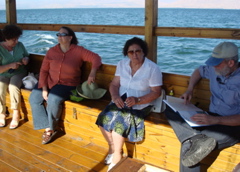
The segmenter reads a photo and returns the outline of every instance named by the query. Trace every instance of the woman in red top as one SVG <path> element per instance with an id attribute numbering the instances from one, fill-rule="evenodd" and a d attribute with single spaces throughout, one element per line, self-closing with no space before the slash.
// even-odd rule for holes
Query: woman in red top
<path id="1" fill-rule="evenodd" d="M 57 132 L 57 127 L 62 111 L 62 105 L 65 100 L 69 99 L 69 95 L 71 94 L 71 90 L 75 89 L 77 85 L 81 82 L 81 67 L 84 61 L 88 61 L 92 64 L 92 68 L 90 73 L 88 77 L 88 84 L 95 81 L 96 72 L 101 64 L 101 59 L 99 55 L 92 52 L 82 47 L 77 45 L 78 41 L 74 32 L 70 28 L 66 27 L 61 27 L 57 35 L 59 44 L 49 49 L 43 61 L 40 71 L 40 75 L 39 82 L 32 91 L 29 99 L 30 101 L 32 112 L 33 117 L 34 129 L 45 129 L 43 136 L 42 144 L 46 144 L 50 142 L 52 138 Z M 47 101 L 47 106 L 44 106 L 44 101 Z"/>

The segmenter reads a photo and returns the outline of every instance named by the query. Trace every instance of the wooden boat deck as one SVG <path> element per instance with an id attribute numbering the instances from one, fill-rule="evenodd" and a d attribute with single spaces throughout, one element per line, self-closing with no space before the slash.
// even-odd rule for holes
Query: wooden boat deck
<path id="1" fill-rule="evenodd" d="M 1 128 L 0 132 L 1 136 L 0 141 L 0 167 L 1 171 L 11 172 L 18 171 L 47 171 L 52 171 L 50 172 L 59 171 L 79 171 L 107 171 L 107 167 L 103 162 L 107 152 L 106 148 L 93 144 L 85 140 L 83 140 L 79 137 L 72 137 L 63 133 L 62 131 L 58 132 L 53 142 L 49 144 L 45 145 L 41 145 L 41 136 L 44 131 L 34 130 L 31 122 L 25 122 L 23 119 L 20 126 L 16 130 L 11 130 L 7 127 Z M 6 122 L 10 124 L 10 119 Z"/>
<path id="2" fill-rule="evenodd" d="M 22 119 L 18 128 L 14 130 L 11 130 L 7 127 L 1 128 L 0 132 L 1 136 L 0 141 L 0 170 L 3 172 L 19 172 L 17 171 L 25 172 L 29 171 L 30 172 L 70 172 L 68 171 L 77 172 L 106 172 L 109 167 L 103 163 L 107 152 L 107 148 L 103 147 L 82 139 L 81 137 L 71 136 L 60 130 L 55 136 L 53 142 L 46 145 L 41 145 L 41 136 L 44 130 L 33 130 L 32 122 Z M 112 171 L 120 172 L 125 168 L 124 172 L 160 172 L 169 172 L 169 170 L 163 169 L 132 158 L 125 157 Z M 12 118 L 8 117 L 7 120 L 7 126 L 8 126 Z"/>

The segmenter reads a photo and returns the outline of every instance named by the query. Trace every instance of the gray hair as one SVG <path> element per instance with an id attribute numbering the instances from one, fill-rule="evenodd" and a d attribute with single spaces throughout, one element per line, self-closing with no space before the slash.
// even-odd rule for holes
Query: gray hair
<path id="1" fill-rule="evenodd" d="M 236 56 L 224 59 L 227 61 L 233 60 L 236 65 L 238 65 L 239 55 L 236 55 Z"/>

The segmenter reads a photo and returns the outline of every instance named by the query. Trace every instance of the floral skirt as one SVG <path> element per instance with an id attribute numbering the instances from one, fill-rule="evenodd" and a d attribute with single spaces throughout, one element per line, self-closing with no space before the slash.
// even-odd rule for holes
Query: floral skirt
<path id="1" fill-rule="evenodd" d="M 144 134 L 144 120 L 147 115 L 151 112 L 152 106 L 149 106 L 140 110 L 138 110 L 127 108 L 120 109 L 113 103 L 111 103 L 100 113 L 96 122 L 96 124 L 102 127 L 107 131 L 109 132 L 114 131 L 122 136 L 132 142 L 138 142 L 143 140 Z"/>

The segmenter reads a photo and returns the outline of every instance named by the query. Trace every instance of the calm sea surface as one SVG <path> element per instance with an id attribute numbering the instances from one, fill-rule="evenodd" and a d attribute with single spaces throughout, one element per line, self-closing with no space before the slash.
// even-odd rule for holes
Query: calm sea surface
<path id="1" fill-rule="evenodd" d="M 144 9 L 127 9 L 117 8 L 115 9 L 51 9 L 29 10 L 17 10 L 18 23 L 43 23 L 68 24 L 84 24 L 107 25 L 123 25 L 144 26 Z M 162 70 L 162 71 L 187 75 L 191 74 L 195 68 L 204 63 L 210 54 L 215 45 L 223 41 L 231 41 L 235 43 L 240 47 L 240 40 L 203 39 L 189 38 L 165 37 L 158 37 L 158 64 Z M 159 9 L 158 26 L 169 27 L 196 27 L 219 28 L 240 28 L 240 10 L 207 9 Z M 123 58 L 122 51 L 123 46 L 126 40 L 131 38 L 136 35 L 99 34 L 91 33 L 76 33 L 77 36 L 81 45 L 88 49 L 97 53 L 101 56 L 104 63 L 113 64 L 117 64 L 118 61 Z M 24 44 L 29 52 L 36 53 L 45 54 L 49 48 L 57 44 L 56 32 L 48 31 L 25 31 L 20 39 Z M 6 22 L 6 18 L 5 11 L 0 11 L 0 22 Z M 138 37 L 142 38 L 144 37 L 139 35 Z"/>

